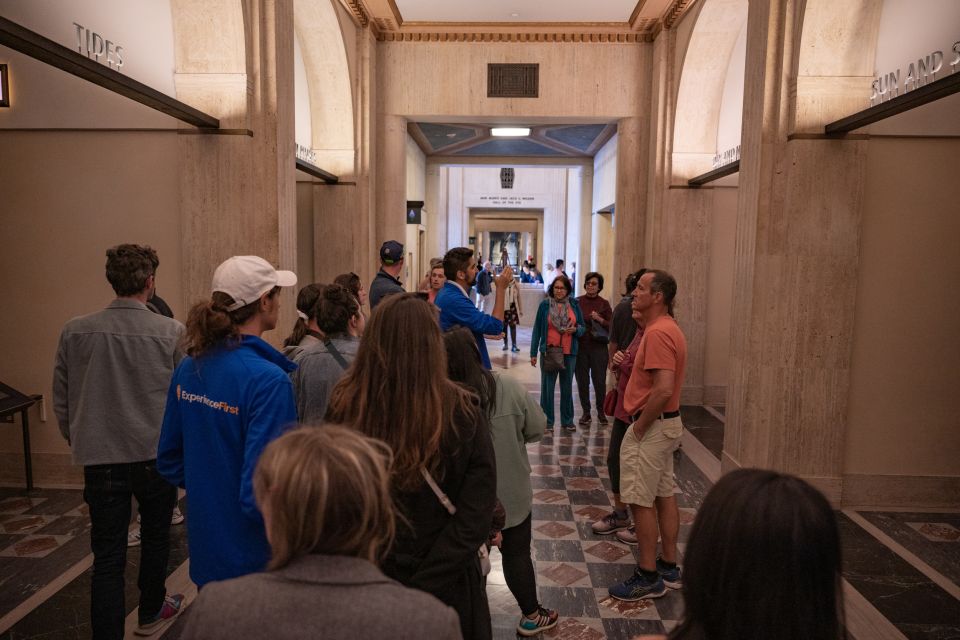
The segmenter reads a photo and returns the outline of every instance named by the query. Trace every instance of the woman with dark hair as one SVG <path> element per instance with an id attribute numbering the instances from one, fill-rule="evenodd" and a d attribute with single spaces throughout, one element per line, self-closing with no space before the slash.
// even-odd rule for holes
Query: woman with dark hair
<path id="1" fill-rule="evenodd" d="M 334 279 L 334 283 L 345 287 L 352 292 L 359 302 L 362 308 L 368 302 L 368 294 L 359 276 L 356 273 L 350 272 L 339 275 Z"/>
<path id="2" fill-rule="evenodd" d="M 611 358 L 611 365 L 616 381 L 617 397 L 607 456 L 607 463 L 614 503 L 614 510 L 602 518 L 592 523 L 592 531 L 599 535 L 615 533 L 618 540 L 631 545 L 637 545 L 636 534 L 630 522 L 630 511 L 628 505 L 620 499 L 620 451 L 624 437 L 634 419 L 624 407 L 624 397 L 629 380 L 633 372 L 633 367 L 643 335 L 642 316 L 641 312 L 632 312 L 631 320 L 634 324 L 634 333 L 629 345 L 616 351 Z"/>
<path id="3" fill-rule="evenodd" d="M 314 312 L 316 304 L 326 285 L 315 283 L 310 283 L 299 290 L 296 303 L 298 318 L 291 333 L 283 342 L 283 353 L 293 361 L 303 349 L 323 341 L 324 337 L 318 328 Z"/>
<path id="4" fill-rule="evenodd" d="M 295 360 L 298 367 L 291 375 L 297 402 L 297 407 L 301 422 L 308 423 L 321 421 L 325 414 L 329 397 L 334 385 L 342 378 L 350 363 L 354 360 L 365 324 L 365 320 L 358 301 L 349 290 L 337 283 L 326 287 L 312 311 L 319 327 L 325 337 L 323 341 L 301 351 Z"/>
<path id="5" fill-rule="evenodd" d="M 463 385 L 478 395 L 481 407 L 490 417 L 490 428 L 496 455 L 497 479 L 497 496 L 507 513 L 500 546 L 505 582 L 521 608 L 522 615 L 516 630 L 522 636 L 531 636 L 556 626 L 559 617 L 556 611 L 544 608 L 538 600 L 535 571 L 531 557 L 532 491 L 530 480 L 531 469 L 525 445 L 542 440 L 545 422 L 543 412 L 519 382 L 511 377 L 492 373 L 483 366 L 478 348 L 471 332 L 463 327 L 444 333 L 450 379 Z"/>
<path id="6" fill-rule="evenodd" d="M 332 392 L 327 411 L 327 421 L 348 426 L 387 443 L 394 452 L 390 481 L 402 522 L 393 548 L 383 563 L 384 572 L 401 583 L 431 593 L 457 611 L 464 638 L 489 639 L 493 631 L 477 553 L 488 538 L 496 496 L 496 476 L 494 454 L 486 418 L 481 412 L 475 395 L 447 378 L 447 358 L 434 307 L 415 294 L 396 294 L 382 299 L 371 316 L 353 364 Z"/>
<path id="7" fill-rule="evenodd" d="M 393 540 L 396 524 L 390 492 L 390 449 L 383 443 L 337 425 L 303 427 L 287 433 L 266 448 L 257 466 L 254 478 L 255 497 L 263 515 L 273 554 L 268 571 L 208 585 L 192 605 L 182 638 L 210 640 L 245 638 L 298 639 L 319 634 L 328 639 L 368 637 L 460 639 L 459 624 L 455 612 L 427 594 L 401 586 L 384 576 L 377 566 Z"/>
<path id="8" fill-rule="evenodd" d="M 554 423 L 554 389 L 559 376 L 561 426 L 568 431 L 575 431 L 572 386 L 578 350 L 578 339 L 586 331 L 578 302 L 570 297 L 572 286 L 568 277 L 559 272 L 548 290 L 548 297 L 540 303 L 533 327 L 531 346 L 531 365 L 536 367 L 539 355 L 541 363 L 541 393 L 540 404 L 547 418 L 547 429 L 552 431 Z M 562 358 L 561 369 L 554 369 Z M 550 362 L 547 357 L 557 359 L 557 363 Z"/>
<path id="9" fill-rule="evenodd" d="M 597 272 L 588 272 L 584 281 L 584 294 L 576 298 L 589 328 L 584 334 L 580 341 L 575 373 L 582 410 L 582 416 L 579 422 L 581 426 L 589 426 L 591 422 L 590 385 L 592 380 L 595 393 L 598 425 L 607 425 L 608 421 L 603 411 L 603 404 L 606 393 L 606 374 L 609 361 L 608 347 L 610 327 L 613 311 L 608 301 L 599 295 L 604 286 L 604 276 Z"/>
<path id="10" fill-rule="evenodd" d="M 726 474 L 709 492 L 696 517 L 686 549 L 683 592 L 685 607 L 684 618 L 668 637 L 672 640 L 837 640 L 846 637 L 841 590 L 841 552 L 836 517 L 824 495 L 797 477 L 766 470 L 742 469 Z"/>
<path id="11" fill-rule="evenodd" d="M 252 477 L 256 463 L 265 446 L 297 419 L 292 386 L 287 374 L 296 366 L 259 336 L 276 327 L 280 306 L 280 287 L 296 285 L 296 276 L 292 272 L 275 270 L 267 261 L 255 256 L 235 256 L 222 263 L 214 273 L 211 299 L 194 305 L 187 318 L 185 341 L 187 356 L 176 369 L 170 385 L 158 448 L 157 471 L 172 484 L 188 489 L 187 499 L 191 520 L 188 530 L 191 580 L 199 586 L 212 582 L 264 570 L 270 554 L 262 519 L 254 500 Z"/>

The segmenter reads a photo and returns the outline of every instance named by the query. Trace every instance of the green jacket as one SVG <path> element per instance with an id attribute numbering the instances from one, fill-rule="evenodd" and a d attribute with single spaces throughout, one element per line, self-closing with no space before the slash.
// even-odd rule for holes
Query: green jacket
<path id="1" fill-rule="evenodd" d="M 530 480 L 531 468 L 525 444 L 540 441 L 544 433 L 546 418 L 538 403 L 516 379 L 494 372 L 496 380 L 496 405 L 489 424 L 496 456 L 497 476 L 497 496 L 506 510 L 506 529 L 522 523 L 531 512 L 532 490 Z"/>

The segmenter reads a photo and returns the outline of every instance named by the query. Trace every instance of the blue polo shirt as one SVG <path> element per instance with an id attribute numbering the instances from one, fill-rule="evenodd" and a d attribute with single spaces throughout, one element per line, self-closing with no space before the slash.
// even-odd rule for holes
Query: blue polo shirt
<path id="1" fill-rule="evenodd" d="M 447 331 L 454 327 L 461 326 L 468 328 L 473 333 L 478 346 L 483 364 L 488 369 L 492 369 L 484 335 L 495 335 L 503 332 L 503 322 L 478 310 L 459 286 L 448 281 L 436 296 L 434 303 L 440 310 L 440 326 L 443 331 Z"/>

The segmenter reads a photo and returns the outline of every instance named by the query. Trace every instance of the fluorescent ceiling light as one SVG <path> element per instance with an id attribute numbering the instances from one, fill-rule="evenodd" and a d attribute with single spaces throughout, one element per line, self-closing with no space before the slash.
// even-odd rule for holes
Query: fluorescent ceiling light
<path id="1" fill-rule="evenodd" d="M 524 137 L 530 135 L 530 128 L 526 127 L 496 127 L 491 129 L 491 135 L 495 137 Z"/>

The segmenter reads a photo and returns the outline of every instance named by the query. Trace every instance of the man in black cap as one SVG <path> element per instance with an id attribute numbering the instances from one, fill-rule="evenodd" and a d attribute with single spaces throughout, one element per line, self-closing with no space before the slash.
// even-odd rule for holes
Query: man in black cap
<path id="1" fill-rule="evenodd" d="M 380 249 L 381 268 L 375 277 L 369 289 L 369 300 L 371 312 L 384 297 L 396 293 L 401 293 L 405 291 L 399 277 L 404 261 L 404 245 L 394 240 L 390 240 L 383 243 Z"/>

